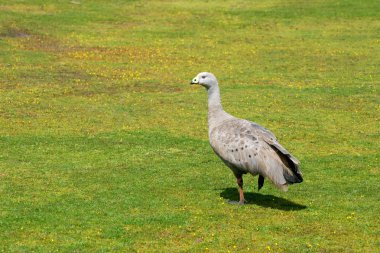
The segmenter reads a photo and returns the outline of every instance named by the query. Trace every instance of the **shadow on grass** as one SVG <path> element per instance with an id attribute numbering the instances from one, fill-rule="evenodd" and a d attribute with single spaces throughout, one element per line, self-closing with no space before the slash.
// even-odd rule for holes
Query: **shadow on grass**
<path id="1" fill-rule="evenodd" d="M 251 204 L 260 206 L 264 207 L 288 211 L 293 210 L 302 210 L 307 208 L 307 206 L 303 205 L 278 197 L 271 195 L 265 195 L 258 193 L 254 193 L 248 192 L 244 194 L 245 198 L 247 202 L 246 204 Z M 225 188 L 220 194 L 221 197 L 228 200 L 238 201 L 239 197 L 238 192 L 236 188 Z"/>

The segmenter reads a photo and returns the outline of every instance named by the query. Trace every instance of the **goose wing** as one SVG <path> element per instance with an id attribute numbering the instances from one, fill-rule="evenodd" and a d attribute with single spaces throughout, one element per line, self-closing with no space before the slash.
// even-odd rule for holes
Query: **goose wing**
<path id="1" fill-rule="evenodd" d="M 277 139 L 272 132 L 257 124 L 253 122 L 248 122 L 250 123 L 252 128 L 257 129 L 257 130 L 262 138 L 276 153 L 286 167 L 286 168 L 290 169 L 287 174 L 291 173 L 290 174 L 288 180 L 287 178 L 288 183 L 299 183 L 303 181 L 301 169 L 300 171 L 300 163 L 298 159 L 291 154 L 279 143 Z"/>

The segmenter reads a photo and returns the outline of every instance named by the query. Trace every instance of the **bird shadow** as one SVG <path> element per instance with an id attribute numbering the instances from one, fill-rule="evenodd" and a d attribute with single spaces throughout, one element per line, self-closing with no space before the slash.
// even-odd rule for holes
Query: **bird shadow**
<path id="1" fill-rule="evenodd" d="M 256 193 L 249 192 L 244 194 L 246 202 L 249 206 L 249 204 L 261 206 L 267 208 L 280 209 L 278 210 L 291 211 L 302 210 L 307 208 L 307 206 L 303 205 L 287 200 L 283 198 L 271 195 L 267 195 Z M 239 196 L 238 192 L 236 188 L 224 188 L 220 194 L 221 197 L 228 200 L 237 201 L 239 200 Z"/>

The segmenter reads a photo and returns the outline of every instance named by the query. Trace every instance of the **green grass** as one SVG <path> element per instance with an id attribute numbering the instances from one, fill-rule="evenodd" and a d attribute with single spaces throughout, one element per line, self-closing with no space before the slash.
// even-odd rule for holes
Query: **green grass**
<path id="1" fill-rule="evenodd" d="M 331 0 L 305 1 L 110 1 L 0 1 L 0 251 L 7 252 L 353 252 L 380 252 L 380 191 L 379 130 L 380 6 L 377 1 Z M 242 206 L 228 205 L 226 200 L 238 198 L 234 177 L 228 168 L 213 154 L 207 139 L 207 96 L 202 88 L 189 86 L 190 80 L 200 71 L 212 71 L 219 79 L 224 107 L 231 114 L 254 121 L 272 130 L 280 140 L 301 162 L 305 181 L 282 193 L 268 183 L 259 193 L 255 178 L 245 176 L 245 191 L 249 204 Z"/>

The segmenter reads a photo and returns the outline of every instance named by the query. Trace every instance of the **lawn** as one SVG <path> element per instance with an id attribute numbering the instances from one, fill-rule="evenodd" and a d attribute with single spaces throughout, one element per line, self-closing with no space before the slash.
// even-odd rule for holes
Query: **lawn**
<path id="1" fill-rule="evenodd" d="M 380 252 L 380 93 L 380 5 L 375 0 L 259 1 L 104 1 L 0 0 L 0 252 L 327 252 Z M 234 175 L 213 153 L 208 143 L 207 120 L 207 94 L 203 88 L 188 85 L 192 78 L 200 71 L 213 72 L 219 80 L 224 109 L 235 116 L 252 120 L 272 130 L 283 145 L 301 161 L 305 182 L 290 187 L 288 192 L 281 192 L 267 182 L 258 193 L 257 178 L 245 175 L 246 206 L 230 205 L 227 201 L 239 199 Z"/>

